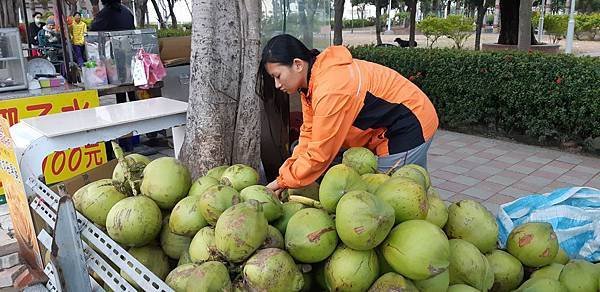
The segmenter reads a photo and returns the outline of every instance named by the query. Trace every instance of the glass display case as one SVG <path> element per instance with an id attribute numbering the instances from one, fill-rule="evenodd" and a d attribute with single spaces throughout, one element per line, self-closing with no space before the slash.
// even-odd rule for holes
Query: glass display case
<path id="1" fill-rule="evenodd" d="M 24 89 L 28 88 L 25 65 L 26 60 L 23 58 L 22 54 L 19 31 L 18 28 L 0 28 L 0 92 Z"/>

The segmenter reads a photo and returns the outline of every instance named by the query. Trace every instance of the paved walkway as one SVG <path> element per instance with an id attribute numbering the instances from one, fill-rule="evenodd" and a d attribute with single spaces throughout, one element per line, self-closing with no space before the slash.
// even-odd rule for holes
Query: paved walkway
<path id="1" fill-rule="evenodd" d="M 444 200 L 454 202 L 464 199 L 471 199 L 481 202 L 495 214 L 498 208 L 499 204 L 503 204 L 528 194 L 537 193 L 545 193 L 560 187 L 577 186 L 588 186 L 600 189 L 600 159 L 527 145 L 502 141 L 440 130 L 436 135 L 429 151 L 428 160 L 428 166 L 432 179 L 432 185 L 437 189 Z"/>

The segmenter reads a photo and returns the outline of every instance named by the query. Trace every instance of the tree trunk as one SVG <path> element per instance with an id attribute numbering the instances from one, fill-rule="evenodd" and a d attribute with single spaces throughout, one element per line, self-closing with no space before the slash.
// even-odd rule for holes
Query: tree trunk
<path id="1" fill-rule="evenodd" d="M 237 163 L 243 163 L 258 169 L 260 148 L 260 101 L 256 93 L 256 74 L 258 70 L 260 33 L 259 28 L 260 0 L 239 0 L 234 4 L 226 0 L 217 1 L 193 1 L 192 9 L 194 17 L 192 33 L 191 76 L 186 132 L 180 155 L 181 160 L 189 167 L 194 178 L 204 175 L 209 168 L 221 165 Z"/>
<path id="2" fill-rule="evenodd" d="M 485 0 L 482 0 L 477 6 L 477 12 L 476 29 L 475 46 L 475 50 L 480 50 L 481 38 L 482 29 L 485 16 L 486 9 L 484 3 L 485 5 Z"/>
<path id="3" fill-rule="evenodd" d="M 92 13 L 93 17 L 95 17 L 99 11 L 99 0 L 90 0 L 90 2 L 92 6 Z M 47 1 L 46 2 L 47 4 Z"/>
<path id="4" fill-rule="evenodd" d="M 18 21 L 19 16 L 18 14 L 18 10 L 21 6 L 21 0 L 2 0 L 0 3 L 0 28 L 14 27 L 18 27 Z"/>
<path id="5" fill-rule="evenodd" d="M 139 28 L 142 28 L 146 26 L 145 17 L 147 9 L 147 1 L 149 0 L 137 0 L 135 3 L 135 9 L 137 24 L 135 25 Z"/>
<path id="6" fill-rule="evenodd" d="M 343 42 L 342 32 L 343 24 L 343 16 L 344 6 L 345 0 L 335 0 L 334 3 L 334 37 L 333 44 L 336 45 L 341 45 Z"/>
<path id="7" fill-rule="evenodd" d="M 439 5 L 440 0 L 433 0 L 432 3 L 431 8 L 434 13 L 435 16 L 437 17 L 441 16 L 439 14 Z"/>
<path id="8" fill-rule="evenodd" d="M 518 45 L 519 25 L 519 12 L 520 0 L 500 0 L 500 21 L 501 25 L 499 38 L 498 41 L 499 44 L 514 45 Z M 529 29 L 531 34 L 531 44 L 538 44 L 534 36 L 530 25 Z"/>
<path id="9" fill-rule="evenodd" d="M 382 9 L 380 1 L 383 1 L 381 0 L 376 0 L 376 5 L 375 17 L 376 37 L 377 44 L 380 45 L 382 44 L 381 35 L 381 7 Z"/>
<path id="10" fill-rule="evenodd" d="M 312 31 L 309 31 L 309 25 L 307 17 L 307 5 L 306 0 L 299 0 L 298 3 L 298 9 L 300 26 L 302 34 L 302 40 L 303 44 L 309 48 L 313 47 L 312 46 Z"/>
<path id="11" fill-rule="evenodd" d="M 171 19 L 172 28 L 177 28 L 178 24 L 175 13 L 174 12 L 174 5 L 176 0 L 167 0 L 168 8 L 169 8 L 169 12 Z"/>
<path id="12" fill-rule="evenodd" d="M 159 23 L 159 26 L 162 30 L 162 28 L 166 28 L 166 24 L 160 11 L 159 4 L 158 6 L 157 0 L 151 0 L 152 3 Z"/>
<path id="13" fill-rule="evenodd" d="M 417 0 L 408 0 L 410 12 L 410 21 L 409 42 L 409 47 L 415 47 L 415 39 L 416 19 L 416 12 Z"/>
<path id="14" fill-rule="evenodd" d="M 518 37 L 518 49 L 523 51 L 527 51 L 531 48 L 532 40 L 531 11 L 532 4 L 531 0 L 520 0 L 520 4 L 518 18 L 519 16 Z"/>

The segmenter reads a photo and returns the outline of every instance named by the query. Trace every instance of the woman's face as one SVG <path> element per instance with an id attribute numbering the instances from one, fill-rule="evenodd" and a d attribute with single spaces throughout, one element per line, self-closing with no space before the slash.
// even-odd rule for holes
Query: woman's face
<path id="1" fill-rule="evenodd" d="M 296 58 L 291 65 L 287 65 L 279 63 L 266 63 L 265 68 L 268 74 L 274 78 L 276 88 L 289 94 L 296 92 L 301 88 L 307 88 L 307 73 L 308 63 L 300 59 Z"/>

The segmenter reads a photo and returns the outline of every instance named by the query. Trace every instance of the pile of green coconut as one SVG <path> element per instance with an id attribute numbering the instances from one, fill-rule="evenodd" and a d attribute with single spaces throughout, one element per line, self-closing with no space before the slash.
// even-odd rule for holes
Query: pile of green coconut
<path id="1" fill-rule="evenodd" d="M 100 227 L 135 258 L 176 291 L 475 291 L 600 291 L 600 265 L 568 257 L 560 247 L 551 225 L 543 222 L 532 222 L 520 225 L 509 234 L 506 251 L 498 249 L 498 226 L 493 215 L 477 201 L 465 200 L 447 206 L 439 197 L 426 170 L 416 165 L 406 165 L 390 173 L 377 173 L 377 157 L 366 148 L 351 148 L 344 153 L 342 163 L 331 167 L 319 182 L 302 189 L 286 190 L 283 201 L 259 182 L 259 175 L 255 169 L 241 164 L 213 168 L 203 176 L 193 180 L 185 166 L 175 158 L 165 157 L 151 161 L 139 154 L 124 155 L 115 144 L 115 152 L 119 160 L 112 179 L 103 179 L 86 185 L 73 195 L 76 209 Z M 123 270 L 121 275 L 133 285 L 138 287 Z"/>

